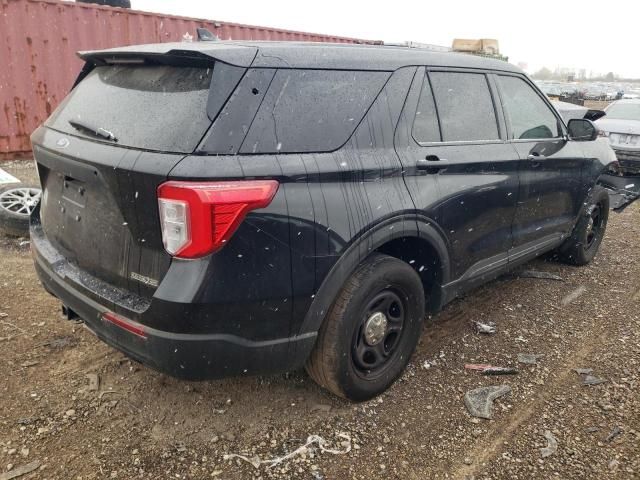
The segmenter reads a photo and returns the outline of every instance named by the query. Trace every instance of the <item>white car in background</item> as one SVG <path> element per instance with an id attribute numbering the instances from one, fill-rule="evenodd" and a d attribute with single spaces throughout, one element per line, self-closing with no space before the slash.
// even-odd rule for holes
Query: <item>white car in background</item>
<path id="1" fill-rule="evenodd" d="M 605 110 L 606 116 L 595 121 L 601 136 L 607 137 L 618 159 L 622 173 L 636 175 L 640 174 L 640 99 L 623 99 L 611 103 Z"/>

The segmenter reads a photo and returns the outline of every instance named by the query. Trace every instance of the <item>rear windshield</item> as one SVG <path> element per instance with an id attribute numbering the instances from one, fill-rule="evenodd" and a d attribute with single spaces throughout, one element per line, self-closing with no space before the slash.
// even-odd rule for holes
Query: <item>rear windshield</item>
<path id="1" fill-rule="evenodd" d="M 70 121 L 112 133 L 118 145 L 158 151 L 188 153 L 193 151 L 211 123 L 207 115 L 206 107 L 213 68 L 180 67 L 163 65 L 151 65 L 121 66 L 97 66 L 69 95 L 47 122 L 48 127 L 70 134 L 87 136 L 99 141 L 105 140 L 70 125 Z"/>
<path id="2" fill-rule="evenodd" d="M 636 120 L 640 121 L 640 103 L 612 103 L 606 110 L 606 118 L 625 120 Z"/>

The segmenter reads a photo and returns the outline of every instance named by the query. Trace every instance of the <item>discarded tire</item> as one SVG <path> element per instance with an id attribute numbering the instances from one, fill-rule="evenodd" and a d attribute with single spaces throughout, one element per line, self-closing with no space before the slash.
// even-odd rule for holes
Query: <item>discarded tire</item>
<path id="1" fill-rule="evenodd" d="M 0 186 L 0 232 L 8 235 L 21 237 L 29 235 L 29 216 L 39 201 L 41 194 L 40 186 L 24 184 L 9 184 L 11 185 Z"/>

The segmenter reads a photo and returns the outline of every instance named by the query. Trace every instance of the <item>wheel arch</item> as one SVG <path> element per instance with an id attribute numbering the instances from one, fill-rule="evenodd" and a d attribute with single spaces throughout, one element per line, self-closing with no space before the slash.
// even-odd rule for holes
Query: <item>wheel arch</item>
<path id="1" fill-rule="evenodd" d="M 298 335 L 313 333 L 318 331 L 337 295 L 345 282 L 363 260 L 373 253 L 383 253 L 404 260 L 418 271 L 422 265 L 426 267 L 419 274 L 423 282 L 437 282 L 429 284 L 429 292 L 435 302 L 429 302 L 428 306 L 430 310 L 436 311 L 441 308 L 442 296 L 439 288 L 450 281 L 450 263 L 447 245 L 445 238 L 436 223 L 429 219 L 415 215 L 402 215 L 381 222 L 361 236 L 348 247 L 323 280 L 306 315 L 299 331 Z M 411 255 L 417 247 L 420 254 Z"/>

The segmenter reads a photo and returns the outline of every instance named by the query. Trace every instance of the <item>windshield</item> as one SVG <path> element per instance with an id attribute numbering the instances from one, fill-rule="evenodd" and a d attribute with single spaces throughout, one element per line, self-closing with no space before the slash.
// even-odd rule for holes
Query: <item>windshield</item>
<path id="1" fill-rule="evenodd" d="M 110 141 L 109 135 L 96 135 L 95 131 L 108 133 L 117 140 L 118 145 L 157 151 L 188 153 L 193 151 L 211 123 L 207 115 L 206 106 L 213 68 L 180 67 L 163 65 L 105 66 L 95 68 L 69 95 L 47 122 L 48 127 L 70 134 L 87 136 L 100 141 Z"/>
<path id="2" fill-rule="evenodd" d="M 627 120 L 636 120 L 640 121 L 640 103 L 613 103 L 606 111 L 606 118 L 614 119 Z"/>

